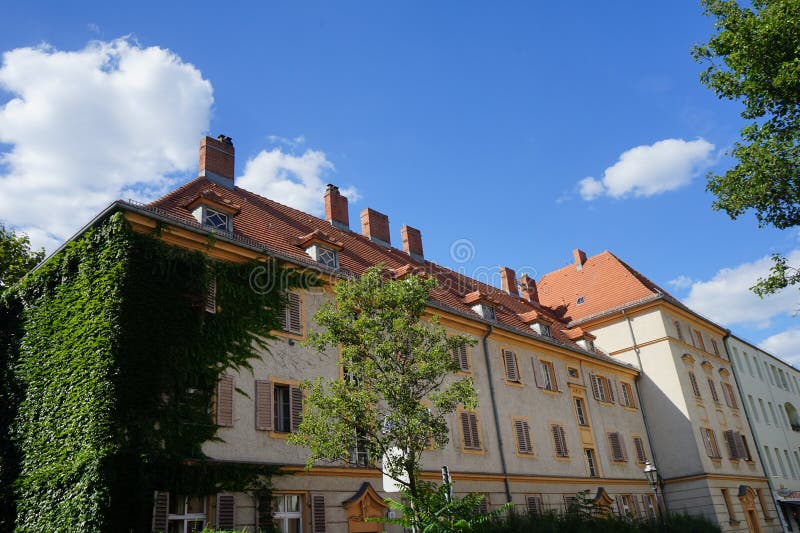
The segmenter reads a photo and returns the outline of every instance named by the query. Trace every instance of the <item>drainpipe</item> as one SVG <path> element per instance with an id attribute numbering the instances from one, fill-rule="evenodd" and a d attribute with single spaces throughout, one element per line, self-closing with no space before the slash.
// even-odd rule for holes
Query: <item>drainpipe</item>
<path id="1" fill-rule="evenodd" d="M 646 434 L 651 448 L 651 453 L 653 457 L 653 462 L 657 465 L 659 464 L 654 446 L 652 445 L 653 441 L 648 420 L 646 415 L 645 402 L 640 390 L 639 382 L 643 373 L 644 373 L 641 358 L 640 352 L 630 318 L 623 308 L 622 315 L 626 320 L 630 333 L 634 350 L 637 360 L 640 373 L 634 381 L 640 405 L 640 411 L 642 416 Z M 661 490 L 661 494 L 664 505 L 664 514 L 669 516 L 669 506 L 664 483 L 660 473 L 658 474 Z"/>
<path id="2" fill-rule="evenodd" d="M 747 420 L 755 446 L 757 454 L 761 463 L 773 501 L 778 518 L 783 531 L 792 531 L 791 524 L 787 525 L 784 518 L 782 509 L 778 501 L 776 492 L 770 476 L 766 472 L 765 462 L 761 448 L 761 442 L 757 440 L 751 416 L 749 412 L 745 397 L 740 394 L 741 402 L 744 408 L 745 416 Z M 737 370 L 730 356 L 731 350 L 728 349 L 730 333 L 727 329 L 722 341 L 725 348 L 726 354 L 733 370 L 734 381 L 739 392 L 743 391 L 738 381 Z"/>
<path id="3" fill-rule="evenodd" d="M 488 346 L 488 338 L 494 330 L 493 325 L 489 324 L 489 328 L 482 340 L 484 357 L 489 387 L 490 398 L 493 411 L 495 426 L 502 472 L 503 473 L 507 502 L 512 502 L 512 498 L 505 457 L 498 410 L 495 395 L 491 361 Z"/>

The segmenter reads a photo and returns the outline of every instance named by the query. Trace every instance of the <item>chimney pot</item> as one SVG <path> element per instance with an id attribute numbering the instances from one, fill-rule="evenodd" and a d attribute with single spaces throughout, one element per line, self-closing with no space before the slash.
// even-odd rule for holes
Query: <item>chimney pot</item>
<path id="1" fill-rule="evenodd" d="M 343 230 L 349 230 L 349 216 L 348 201 L 346 197 L 340 194 L 338 187 L 332 184 L 328 184 L 324 196 L 325 210 L 326 220 L 333 226 Z"/>
<path id="2" fill-rule="evenodd" d="M 373 241 L 388 247 L 391 246 L 390 242 L 389 221 L 388 216 L 369 208 L 362 210 L 360 216 L 363 235 Z"/>
<path id="3" fill-rule="evenodd" d="M 404 251 L 417 260 L 423 260 L 424 258 L 421 233 L 418 229 L 405 225 L 401 226 L 401 238 Z"/>
<path id="4" fill-rule="evenodd" d="M 215 183 L 230 189 L 234 188 L 234 173 L 235 151 L 231 138 L 224 135 L 219 135 L 217 139 L 206 136 L 200 141 L 199 158 L 199 176 L 204 177 Z"/>
<path id="5" fill-rule="evenodd" d="M 523 298 L 531 303 L 539 303 L 538 294 L 538 289 L 535 280 L 531 278 L 526 274 L 523 274 L 520 280 L 520 286 Z"/>
<path id="6" fill-rule="evenodd" d="M 503 291 L 511 295 L 515 296 L 519 296 L 515 271 L 513 269 L 506 267 L 500 267 L 501 285 Z"/>
<path id="7" fill-rule="evenodd" d="M 586 253 L 578 248 L 573 251 L 574 262 L 577 270 L 581 270 L 587 259 Z"/>

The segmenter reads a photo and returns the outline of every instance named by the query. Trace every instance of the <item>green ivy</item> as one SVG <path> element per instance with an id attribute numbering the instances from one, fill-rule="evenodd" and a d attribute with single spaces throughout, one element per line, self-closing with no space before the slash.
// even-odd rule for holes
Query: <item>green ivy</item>
<path id="1" fill-rule="evenodd" d="M 237 264 L 211 261 L 206 254 L 166 245 L 157 238 L 132 232 L 120 212 L 74 241 L 11 291 L 0 312 L 17 318 L 0 323 L 0 363 L 4 372 L 15 369 L 9 378 L 19 407 L 11 431 L 15 447 L 0 448 L 0 482 L 16 475 L 17 530 L 21 532 L 68 531 L 149 531 L 154 490 L 174 490 L 186 494 L 213 494 L 219 491 L 265 490 L 278 467 L 212 462 L 202 454 L 202 443 L 217 438 L 210 407 L 218 377 L 225 369 L 246 369 L 271 338 L 270 331 L 279 329 L 286 294 L 279 290 L 262 291 L 251 288 L 250 277 L 257 263 Z M 298 273 L 274 261 L 259 271 L 259 286 L 291 288 L 300 282 Z M 212 275 L 216 280 L 217 313 L 204 312 L 204 296 Z M 8 415 L 0 408 L 0 423 L 7 423 Z"/>

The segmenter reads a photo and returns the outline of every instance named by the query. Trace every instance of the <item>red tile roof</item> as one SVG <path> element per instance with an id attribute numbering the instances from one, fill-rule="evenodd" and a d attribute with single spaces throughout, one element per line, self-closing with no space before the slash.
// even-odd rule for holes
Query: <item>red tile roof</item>
<path id="1" fill-rule="evenodd" d="M 567 329 L 566 324 L 561 323 L 553 311 L 545 306 L 533 303 L 426 260 L 416 260 L 404 251 L 381 245 L 355 232 L 341 230 L 323 220 L 238 187 L 229 189 L 203 178 L 197 178 L 163 197 L 149 204 L 172 218 L 196 225 L 196 221 L 186 206 L 199 195 L 211 196 L 218 202 L 236 206 L 241 210 L 233 219 L 234 235 L 256 242 L 289 258 L 308 263 L 310 258 L 298 244 L 311 235 L 324 235 L 326 239 L 342 246 L 339 256 L 340 269 L 359 275 L 369 267 L 381 263 L 399 276 L 412 272 L 425 272 L 436 277 L 440 286 L 431 293 L 433 303 L 480 320 L 467 302 L 474 297 L 473 293 L 489 296 L 495 307 L 497 322 L 528 335 L 536 335 L 525 323 L 533 310 L 553 323 L 552 334 L 556 342 L 573 348 L 580 349 L 563 330 Z M 621 364 L 601 354 L 595 354 L 599 358 Z"/>
<path id="2" fill-rule="evenodd" d="M 544 275 L 538 283 L 540 301 L 551 308 L 567 323 L 579 321 L 630 304 L 651 298 L 665 297 L 677 303 L 667 292 L 608 251 L 605 251 L 587 259 L 580 269 L 574 263 Z"/>

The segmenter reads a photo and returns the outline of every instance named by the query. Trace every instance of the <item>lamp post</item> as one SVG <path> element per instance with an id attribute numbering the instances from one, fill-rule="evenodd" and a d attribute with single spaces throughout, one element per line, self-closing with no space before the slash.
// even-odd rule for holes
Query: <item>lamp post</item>
<path id="1" fill-rule="evenodd" d="M 649 460 L 645 464 L 644 473 L 654 493 L 656 506 L 656 510 L 662 530 L 664 526 L 664 518 L 660 506 L 658 493 L 659 479 L 657 468 Z"/>

